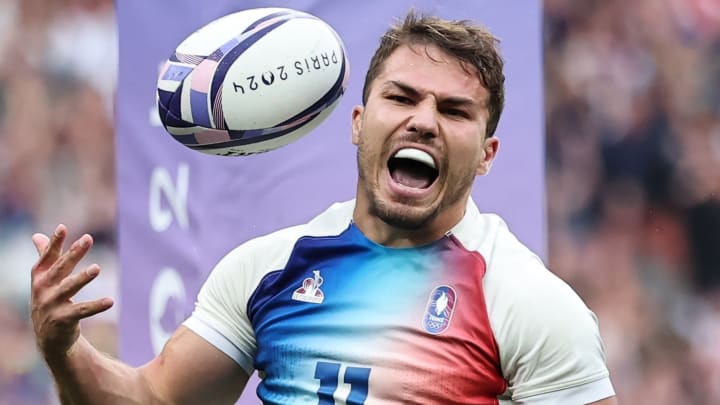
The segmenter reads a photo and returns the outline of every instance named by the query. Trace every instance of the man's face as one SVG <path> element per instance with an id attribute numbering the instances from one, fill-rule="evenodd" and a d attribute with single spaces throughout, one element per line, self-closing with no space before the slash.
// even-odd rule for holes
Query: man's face
<path id="1" fill-rule="evenodd" d="M 465 207 L 475 176 L 487 173 L 497 150 L 498 142 L 495 138 L 485 139 L 488 110 L 486 104 L 489 95 L 472 67 L 463 67 L 459 61 L 434 46 L 414 45 L 397 48 L 385 62 L 381 72 L 372 83 L 366 104 L 353 110 L 352 141 L 358 148 L 359 187 L 358 200 L 366 199 L 370 212 L 390 225 L 405 229 L 417 229 L 430 224 L 432 220 L 450 211 L 459 219 Z"/>

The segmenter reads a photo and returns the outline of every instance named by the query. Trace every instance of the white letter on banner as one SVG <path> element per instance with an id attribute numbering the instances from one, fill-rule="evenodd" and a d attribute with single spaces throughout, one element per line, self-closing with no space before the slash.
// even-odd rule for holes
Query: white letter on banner
<path id="1" fill-rule="evenodd" d="M 151 227 L 157 232 L 162 232 L 168 229 L 172 222 L 174 217 L 182 229 L 187 229 L 189 225 L 187 206 L 187 197 L 189 185 L 189 166 L 185 163 L 180 163 L 178 167 L 177 180 L 176 185 L 174 185 L 167 169 L 163 167 L 155 167 L 153 170 L 150 183 L 149 206 L 149 216 Z M 162 206 L 162 199 L 163 194 L 172 211 Z"/>
<path id="2" fill-rule="evenodd" d="M 150 334 L 152 346 L 155 355 L 159 354 L 164 345 L 178 325 L 185 319 L 184 308 L 186 301 L 186 291 L 182 278 L 176 270 L 168 267 L 162 269 L 154 281 L 150 292 L 149 319 Z M 168 304 L 171 300 L 175 301 L 172 307 L 168 308 Z M 164 322 L 169 329 L 163 327 Z M 172 313 L 165 313 L 173 309 Z"/>

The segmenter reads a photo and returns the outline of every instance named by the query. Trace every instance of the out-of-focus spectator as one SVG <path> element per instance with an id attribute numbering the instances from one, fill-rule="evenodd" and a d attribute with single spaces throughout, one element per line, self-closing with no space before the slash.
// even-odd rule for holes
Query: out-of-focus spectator
<path id="1" fill-rule="evenodd" d="M 720 404 L 720 191 L 720 3 L 696 0 L 581 1 L 567 0 L 545 0 L 545 57 L 548 165 L 547 172 L 551 268 L 576 287 L 598 315 L 607 348 L 609 366 L 622 404 Z"/>
<path id="2" fill-rule="evenodd" d="M 80 266 L 101 262 L 104 270 L 98 284 L 76 298 L 80 300 L 102 296 L 116 296 L 115 209 L 113 118 L 113 95 L 116 83 L 117 57 L 117 38 L 113 2 L 108 0 L 0 0 L 0 252 L 4 265 L 0 275 L 0 352 L 0 405 L 39 405 L 56 403 L 52 381 L 35 348 L 28 312 L 30 275 L 29 266 L 38 257 L 28 238 L 35 231 L 51 231 L 59 221 L 65 222 L 73 233 L 71 239 L 87 232 L 96 236 L 96 247 Z M 112 354 L 116 351 L 115 310 L 83 323 L 84 332 L 100 348 Z"/>

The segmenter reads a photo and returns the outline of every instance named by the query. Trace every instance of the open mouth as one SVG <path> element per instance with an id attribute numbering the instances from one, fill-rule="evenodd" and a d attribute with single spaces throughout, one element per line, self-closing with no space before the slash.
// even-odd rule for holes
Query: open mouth
<path id="1" fill-rule="evenodd" d="M 425 189 L 431 186 L 437 178 L 439 173 L 434 160 L 431 155 L 424 151 L 413 148 L 402 148 L 388 161 L 388 168 L 393 181 L 404 186 L 419 189 Z"/>

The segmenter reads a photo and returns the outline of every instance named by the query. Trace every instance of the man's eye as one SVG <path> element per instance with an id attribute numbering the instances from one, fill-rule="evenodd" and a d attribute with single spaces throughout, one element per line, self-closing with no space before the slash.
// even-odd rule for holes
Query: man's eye
<path id="1" fill-rule="evenodd" d="M 399 95 L 389 95 L 388 98 L 389 99 L 393 101 L 395 101 L 402 104 L 409 104 L 413 101 L 407 97 Z"/>
<path id="2" fill-rule="evenodd" d="M 469 116 L 467 112 L 463 110 L 459 109 L 446 109 L 445 112 L 448 115 L 462 118 L 466 118 Z"/>

